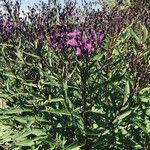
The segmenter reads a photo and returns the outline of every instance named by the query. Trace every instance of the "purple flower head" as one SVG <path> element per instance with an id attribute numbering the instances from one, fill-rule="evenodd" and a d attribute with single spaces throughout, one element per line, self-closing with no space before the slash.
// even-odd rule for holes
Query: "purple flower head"
<path id="1" fill-rule="evenodd" d="M 67 34 L 69 37 L 75 37 L 80 35 L 81 33 L 81 32 L 77 30 L 78 31 L 71 32 Z"/>
<path id="2" fill-rule="evenodd" d="M 11 34 L 13 31 L 13 23 L 9 21 L 8 21 L 4 23 L 3 26 L 4 30 L 6 33 L 7 34 Z"/>
<path id="3" fill-rule="evenodd" d="M 78 46 L 76 49 L 76 52 L 75 52 L 77 56 L 80 56 L 81 54 L 81 50 Z"/>
<path id="4" fill-rule="evenodd" d="M 73 47 L 78 45 L 77 41 L 75 40 L 77 39 L 71 38 L 73 39 L 69 39 L 67 42 L 67 45 L 72 46 L 73 46 Z"/>
<path id="5" fill-rule="evenodd" d="M 87 49 L 89 53 L 90 52 L 92 48 L 92 43 L 90 42 L 86 42 L 84 48 L 86 51 Z"/>
<path id="6" fill-rule="evenodd" d="M 92 42 L 93 41 L 87 41 L 84 45 L 84 51 L 85 49 L 87 53 L 90 54 L 93 52 L 94 52 L 94 46 Z"/>

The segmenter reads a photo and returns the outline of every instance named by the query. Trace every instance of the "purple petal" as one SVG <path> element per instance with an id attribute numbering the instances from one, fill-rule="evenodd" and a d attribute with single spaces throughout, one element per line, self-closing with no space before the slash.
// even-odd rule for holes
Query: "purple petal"
<path id="1" fill-rule="evenodd" d="M 88 38 L 86 36 L 84 39 L 83 37 L 82 43 L 84 43 L 84 44 L 88 42 Z"/>
<path id="2" fill-rule="evenodd" d="M 76 49 L 76 55 L 79 56 L 81 55 L 81 50 L 78 46 Z"/>
<path id="3" fill-rule="evenodd" d="M 75 37 L 80 35 L 82 33 L 79 31 L 73 31 L 75 32 L 71 32 L 67 34 L 69 37 Z"/>
<path id="4" fill-rule="evenodd" d="M 88 51 L 89 55 L 93 50 L 91 49 L 93 49 L 92 44 L 90 41 L 89 43 L 85 43 L 84 49 Z"/>
<path id="5" fill-rule="evenodd" d="M 73 38 L 74 39 L 70 39 L 67 41 L 67 45 L 73 46 L 77 46 L 78 45 L 76 40 Z"/>

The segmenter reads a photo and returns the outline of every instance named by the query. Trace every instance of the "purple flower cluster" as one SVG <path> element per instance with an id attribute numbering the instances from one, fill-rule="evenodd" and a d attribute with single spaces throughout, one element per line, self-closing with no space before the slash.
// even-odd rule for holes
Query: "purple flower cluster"
<path id="1" fill-rule="evenodd" d="M 74 49 L 77 56 L 79 56 L 83 54 L 89 55 L 93 53 L 95 51 L 95 47 L 102 42 L 102 41 L 104 37 L 104 33 L 101 31 L 99 31 L 99 32 L 93 29 L 89 29 L 87 33 L 86 28 L 85 29 L 83 28 L 82 30 L 80 29 L 77 30 L 77 29 L 71 32 L 65 31 L 55 31 L 53 34 L 51 33 L 48 39 L 49 44 L 55 49 L 63 50 L 70 47 Z"/>
<path id="2" fill-rule="evenodd" d="M 85 11 L 86 16 L 81 16 L 79 9 L 72 3 L 67 3 L 62 9 L 61 6 L 52 8 L 44 4 L 41 4 L 42 7 L 29 8 L 28 13 L 23 13 L 23 18 L 19 18 L 19 13 L 14 13 L 19 11 L 18 4 L 14 7 L 8 5 L 7 8 L 9 13 L 0 20 L 0 39 L 5 39 L 2 37 L 6 37 L 6 41 L 10 39 L 11 35 L 18 36 L 22 37 L 29 42 L 34 43 L 38 42 L 38 45 L 43 46 L 41 45 L 48 41 L 49 45 L 50 46 L 57 50 L 63 51 L 67 51 L 68 48 L 72 48 L 77 56 L 85 54 L 91 55 L 95 51 L 96 47 L 100 45 L 104 38 L 104 35 L 109 35 L 116 38 L 119 34 L 124 28 L 130 22 L 136 18 L 142 18 L 143 15 L 142 12 L 144 10 L 140 9 L 141 13 L 139 17 L 133 12 L 137 12 L 137 7 L 133 8 L 134 11 L 130 10 L 126 11 L 118 11 L 118 10 L 107 12 L 105 9 L 101 11 L 99 10 L 95 10 Z M 146 17 L 147 25 L 150 22 Z M 148 16 L 146 13 L 145 16 Z"/>
<path id="3" fill-rule="evenodd" d="M 10 21 L 5 21 L 3 24 L 3 29 L 6 34 L 11 34 L 13 32 L 14 28 L 13 23 Z"/>
<path id="4" fill-rule="evenodd" d="M 69 38 L 67 41 L 67 45 L 74 48 L 75 50 L 76 55 L 78 56 L 85 53 L 88 54 L 90 54 L 95 51 L 95 49 L 96 45 L 100 44 L 102 42 L 104 35 L 102 32 L 96 32 L 95 30 L 91 30 L 88 34 L 85 34 L 83 30 L 82 32 L 77 30 L 78 31 L 74 31 L 67 34 Z"/>

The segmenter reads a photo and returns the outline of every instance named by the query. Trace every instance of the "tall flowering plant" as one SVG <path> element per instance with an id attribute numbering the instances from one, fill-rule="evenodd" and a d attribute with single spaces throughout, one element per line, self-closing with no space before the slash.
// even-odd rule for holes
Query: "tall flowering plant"
<path id="1" fill-rule="evenodd" d="M 0 16 L 0 100 L 5 105 L 0 110 L 0 127 L 0 144 L 1 148 L 18 149 L 39 149 L 70 150 L 86 150 L 115 149 L 119 150 L 132 149 L 149 149 L 149 119 L 149 76 L 150 72 L 149 55 L 149 35 L 150 31 L 149 24 L 149 4 L 144 1 L 133 1 L 127 9 L 123 9 L 123 1 L 118 3 L 111 9 L 106 9 L 104 6 L 102 10 L 90 9 L 89 5 L 85 4 L 82 10 L 75 3 L 68 1 L 63 8 L 59 5 L 52 5 L 48 6 L 43 3 L 39 6 L 31 8 L 20 16 L 20 6 L 19 2 L 14 3 L 6 0 L 4 0 L 5 6 L 7 13 Z"/>

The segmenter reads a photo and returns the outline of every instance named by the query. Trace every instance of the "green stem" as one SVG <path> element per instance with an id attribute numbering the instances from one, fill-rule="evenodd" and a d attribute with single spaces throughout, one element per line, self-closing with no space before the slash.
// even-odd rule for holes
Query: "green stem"
<path id="1" fill-rule="evenodd" d="M 87 132 L 88 130 L 87 121 L 86 106 L 87 100 L 86 85 L 86 76 L 84 71 L 82 69 L 81 74 L 81 89 L 82 103 L 82 115 L 84 127 L 84 150 L 87 150 L 88 149 L 88 145 L 87 141 L 88 139 Z"/>

